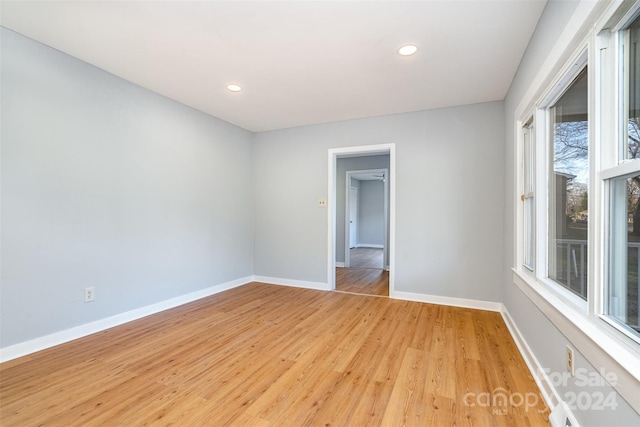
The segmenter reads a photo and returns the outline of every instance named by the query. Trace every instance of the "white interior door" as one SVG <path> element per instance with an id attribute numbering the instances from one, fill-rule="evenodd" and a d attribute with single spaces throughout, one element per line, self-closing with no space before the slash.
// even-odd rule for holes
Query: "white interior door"
<path id="1" fill-rule="evenodd" d="M 357 221 L 358 199 L 358 191 L 356 187 L 351 187 L 349 197 L 349 247 L 352 248 L 356 247 L 357 243 Z"/>

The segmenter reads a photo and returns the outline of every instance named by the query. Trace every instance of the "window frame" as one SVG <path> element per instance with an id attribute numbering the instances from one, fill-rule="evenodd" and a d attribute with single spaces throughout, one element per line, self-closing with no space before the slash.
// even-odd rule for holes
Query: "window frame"
<path id="1" fill-rule="evenodd" d="M 635 343 L 640 343 L 640 334 L 608 314 L 609 291 L 612 284 L 612 238 L 611 233 L 612 225 L 611 210 L 613 194 L 612 187 L 614 180 L 640 174 L 640 158 L 629 159 L 627 155 L 628 146 L 629 86 L 626 74 L 630 68 L 629 64 L 630 60 L 629 48 L 630 38 L 628 28 L 640 15 L 640 4 L 636 3 L 618 21 L 608 32 L 604 31 L 600 36 L 601 44 L 611 52 L 608 58 L 601 58 L 601 67 L 604 71 L 599 77 L 599 85 L 603 89 L 602 108 L 606 108 L 607 103 L 613 104 L 612 112 L 603 114 L 604 126 L 609 128 L 609 132 L 605 132 L 601 135 L 602 147 L 601 167 L 597 178 L 603 189 L 602 206 L 603 214 L 602 247 L 603 274 L 597 302 L 594 308 L 595 316 Z"/>
<path id="2" fill-rule="evenodd" d="M 549 272 L 550 214 L 551 216 L 549 199 L 551 182 L 549 178 L 553 168 L 552 162 L 553 132 L 551 113 L 551 108 L 569 88 L 579 74 L 587 67 L 589 84 L 591 79 L 592 69 L 589 65 L 589 43 L 583 42 L 573 58 L 564 66 L 557 79 L 547 89 L 542 97 L 534 106 L 538 132 L 536 132 L 536 187 L 538 191 L 536 215 L 536 267 L 534 271 L 535 280 L 553 293 L 566 304 L 584 314 L 588 313 L 588 300 L 583 299 L 554 280 L 550 278 Z M 590 171 L 588 192 L 591 193 L 593 179 L 592 166 L 593 138 L 591 90 L 589 90 L 589 100 L 588 104 L 589 114 L 589 163 Z M 587 271 L 587 295 L 593 295 L 592 285 L 593 281 L 591 271 Z M 592 260 L 592 245 L 588 245 L 587 252 L 587 258 Z M 590 212 L 592 200 L 590 196 L 589 207 Z"/>
<path id="3" fill-rule="evenodd" d="M 577 301 L 565 295 L 585 311 L 589 293 L 589 285 L 588 262 L 582 273 L 587 276 L 584 284 L 585 290 L 584 299 L 581 294 L 571 289 L 568 284 L 566 286 L 559 281 L 551 277 L 550 270 L 551 263 L 556 257 L 552 255 L 556 249 L 554 245 L 556 237 L 554 231 L 557 226 L 553 219 L 556 213 L 552 200 L 556 195 L 556 182 L 551 178 L 555 173 L 555 155 L 556 141 L 555 137 L 556 113 L 557 104 L 560 100 L 571 88 L 584 71 L 588 82 L 590 68 L 588 62 L 588 53 L 586 47 L 570 68 L 561 79 L 562 84 L 557 85 L 555 89 L 551 92 L 544 105 L 539 106 L 546 113 L 547 132 L 545 142 L 548 154 L 546 171 L 548 183 L 546 194 L 546 199 L 548 204 L 547 235 L 546 251 L 547 251 L 546 279 L 555 286 L 559 287 L 558 291 L 564 294 L 564 291 L 568 291 L 568 295 L 577 296 Z M 592 89 L 588 83 L 587 89 L 587 121 L 588 125 L 587 138 L 588 157 L 587 159 L 588 175 L 587 194 L 589 194 L 592 186 L 592 170 L 591 161 L 593 149 L 593 137 L 591 133 L 593 119 L 590 113 L 591 98 L 590 94 Z M 592 259 L 589 255 L 589 239 L 587 235 L 586 245 L 587 249 L 583 253 L 587 260 Z"/>
<path id="4" fill-rule="evenodd" d="M 523 239 L 522 238 L 523 248 L 522 266 L 532 273 L 535 272 L 536 264 L 537 232 L 536 219 L 537 215 L 536 208 L 536 146 L 536 134 L 535 121 L 533 113 L 521 128 L 522 144 L 523 171 L 522 178 L 522 203 Z M 530 200 L 532 212 L 528 212 L 527 207 L 527 200 Z M 529 238 L 529 227 L 533 228 L 531 229 L 532 239 Z M 528 263 L 529 256 L 531 262 Z"/>
<path id="5" fill-rule="evenodd" d="M 604 253 L 604 280 L 602 288 L 603 292 L 601 296 L 602 303 L 596 313 L 599 318 L 635 342 L 640 344 L 640 333 L 632 330 L 629 326 L 623 323 L 608 313 L 609 309 L 608 305 L 610 296 L 609 292 L 613 275 L 611 266 L 612 258 L 612 239 L 611 235 L 612 221 L 611 216 L 612 190 L 613 180 L 618 179 L 624 179 L 631 176 L 640 174 L 640 159 L 635 159 L 619 165 L 625 167 L 618 167 L 610 168 L 602 172 L 600 177 L 604 185 L 605 189 L 604 205 L 605 209 L 605 237 L 604 242 L 606 246 Z"/>

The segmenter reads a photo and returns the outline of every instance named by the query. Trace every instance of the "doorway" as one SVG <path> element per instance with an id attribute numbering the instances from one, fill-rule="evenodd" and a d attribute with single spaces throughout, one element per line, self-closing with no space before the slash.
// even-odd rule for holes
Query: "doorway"
<path id="1" fill-rule="evenodd" d="M 358 267 L 388 269 L 389 202 L 388 198 L 389 168 L 384 168 L 361 170 L 346 170 L 345 175 L 346 195 L 344 267 L 349 268 Z M 340 242 L 340 233 L 338 232 L 335 238 Z M 364 160 L 372 158 L 368 156 L 359 158 Z M 338 166 L 337 173 L 342 172 Z M 338 252 L 337 261 L 341 258 Z M 390 160 L 388 156 L 384 156 L 386 160 Z M 338 210 L 340 203 L 336 203 Z M 336 181 L 340 181 L 337 177 Z"/>
<path id="2" fill-rule="evenodd" d="M 389 281 L 386 266 L 388 214 L 388 168 L 348 170 L 345 173 L 345 200 L 344 267 L 336 267 L 336 290 L 346 292 L 380 296 L 389 296 Z M 338 159 L 336 182 L 340 181 L 340 175 L 344 165 L 359 166 L 377 164 L 390 161 L 388 154 L 381 156 L 366 156 L 347 159 Z M 340 242 L 340 232 L 335 237 Z M 337 206 L 341 205 L 337 199 Z"/>
<path id="3" fill-rule="evenodd" d="M 394 269 L 395 249 L 395 143 L 382 145 L 329 149 L 329 189 L 328 208 L 329 212 L 328 279 L 330 289 L 374 295 L 393 295 L 395 288 L 395 273 Z M 358 230 L 362 228 L 363 218 L 369 226 L 375 223 L 365 209 L 367 216 L 363 217 L 361 201 L 363 194 L 374 194 L 370 191 L 377 186 L 382 190 L 383 210 L 377 214 L 383 219 L 383 227 L 377 232 L 377 239 L 373 237 L 369 230 L 360 235 Z M 351 176 L 338 175 L 338 159 L 376 157 L 386 155 L 386 168 L 382 165 L 354 170 L 349 170 Z M 335 258 L 338 252 L 341 259 Z M 340 200 L 336 199 L 339 192 Z M 344 283 L 349 284 L 345 289 Z M 366 182 L 364 187 L 359 186 Z M 340 186 L 336 187 L 339 180 Z"/>

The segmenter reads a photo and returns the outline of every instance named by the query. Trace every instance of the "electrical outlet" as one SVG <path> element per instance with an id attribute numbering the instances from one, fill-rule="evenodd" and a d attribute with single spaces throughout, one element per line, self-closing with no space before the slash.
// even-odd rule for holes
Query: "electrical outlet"
<path id="1" fill-rule="evenodd" d="M 318 198 L 318 207 L 326 207 L 327 203 L 326 199 L 324 199 L 320 198 L 319 200 Z"/>
<path id="2" fill-rule="evenodd" d="M 88 287 L 84 289 L 84 301 L 85 303 L 94 301 L 95 299 L 95 288 L 93 287 Z"/>
<path id="3" fill-rule="evenodd" d="M 567 371 L 572 375 L 570 376 L 575 376 L 574 359 L 574 353 L 572 348 L 568 346 L 566 348 L 566 361 Z"/>

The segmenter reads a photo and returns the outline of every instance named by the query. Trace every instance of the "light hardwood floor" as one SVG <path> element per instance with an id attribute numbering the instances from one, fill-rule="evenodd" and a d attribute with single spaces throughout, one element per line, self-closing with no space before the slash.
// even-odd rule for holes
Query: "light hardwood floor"
<path id="1" fill-rule="evenodd" d="M 363 247 L 359 248 L 350 248 L 350 267 L 373 268 L 382 269 L 384 260 L 383 249 L 375 248 L 368 248 Z"/>
<path id="2" fill-rule="evenodd" d="M 153 425 L 336 426 L 459 426 L 528 426 L 547 425 L 547 409 L 524 362 L 498 313 L 355 295 L 253 283 L 0 365 L 0 426 Z M 540 403 L 534 407 L 501 405 L 484 407 L 482 393 L 511 396 L 533 393 Z"/>
<path id="3" fill-rule="evenodd" d="M 389 296 L 389 276 L 388 272 L 382 269 L 383 263 L 383 249 L 371 248 L 352 248 L 350 251 L 350 268 L 336 268 L 336 290 L 345 292 L 349 292 L 368 295 L 383 296 Z"/>
<path id="4" fill-rule="evenodd" d="M 336 268 L 336 290 L 345 292 L 349 292 L 368 295 L 385 296 L 389 296 L 389 273 L 383 269 L 360 268 Z"/>

